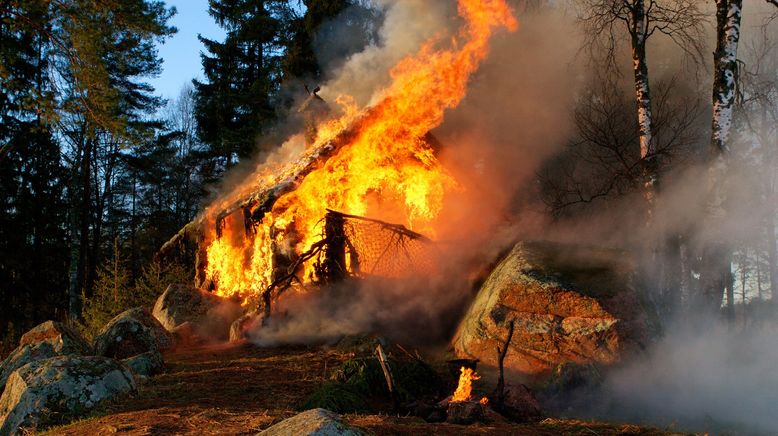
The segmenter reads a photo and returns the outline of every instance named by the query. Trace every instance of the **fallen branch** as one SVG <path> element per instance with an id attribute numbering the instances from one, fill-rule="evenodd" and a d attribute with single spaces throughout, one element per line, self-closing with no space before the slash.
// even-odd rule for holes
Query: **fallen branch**
<path id="1" fill-rule="evenodd" d="M 376 350 L 378 357 L 379 362 L 382 368 L 387 384 L 388 389 L 393 403 L 394 408 L 396 409 L 398 405 L 398 397 L 396 393 L 395 384 L 394 380 L 389 364 L 388 359 L 380 343 L 378 343 Z"/>

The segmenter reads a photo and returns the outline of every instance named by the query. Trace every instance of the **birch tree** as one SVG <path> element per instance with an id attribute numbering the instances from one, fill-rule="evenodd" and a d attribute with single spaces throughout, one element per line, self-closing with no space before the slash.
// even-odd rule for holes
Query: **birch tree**
<path id="1" fill-rule="evenodd" d="M 758 35 L 749 43 L 744 42 L 745 56 L 748 60 L 740 69 L 739 76 L 737 107 L 742 125 L 741 134 L 754 145 L 754 173 L 758 179 L 755 190 L 759 192 L 758 202 L 753 209 L 762 211 L 759 241 L 765 244 L 766 267 L 771 295 L 775 300 L 775 292 L 778 288 L 778 244 L 776 240 L 776 219 L 778 196 L 778 76 L 778 39 L 775 32 L 778 24 L 769 19 L 764 25 L 760 26 Z"/>
<path id="2" fill-rule="evenodd" d="M 720 307 L 725 289 L 732 283 L 731 264 L 731 247 L 727 244 L 723 229 L 723 225 L 726 214 L 724 184 L 730 151 L 729 138 L 732 124 L 737 68 L 737 54 L 742 13 L 742 0 L 716 0 L 716 49 L 714 53 L 713 64 L 714 71 L 713 78 L 711 139 L 709 149 L 708 185 L 705 227 L 707 231 L 702 254 L 703 260 L 701 274 L 701 302 L 709 313 L 714 313 Z"/>
<path id="3" fill-rule="evenodd" d="M 618 70 L 616 60 L 621 43 L 626 40 L 631 50 L 632 70 L 634 85 L 635 117 L 637 121 L 638 133 L 640 178 L 645 210 L 644 227 L 646 233 L 641 254 L 641 271 L 647 296 L 653 300 L 658 310 L 667 313 L 673 310 L 668 303 L 679 300 L 671 293 L 679 291 L 668 289 L 666 272 L 675 269 L 663 263 L 663 259 L 672 259 L 680 256 L 659 256 L 662 252 L 679 248 L 677 243 L 664 243 L 665 235 L 656 221 L 655 215 L 657 194 L 660 180 L 660 155 L 657 150 L 647 49 L 649 38 L 658 34 L 665 36 L 696 61 L 701 60 L 703 49 L 703 26 L 705 19 L 697 1 L 691 0 L 582 0 L 579 18 L 583 24 L 588 38 L 586 44 L 595 52 L 605 53 L 606 59 L 604 66 Z"/>
<path id="4" fill-rule="evenodd" d="M 615 66 L 619 42 L 627 37 L 630 43 L 635 94 L 636 114 L 639 132 L 638 138 L 642 170 L 642 182 L 646 204 L 646 226 L 652 228 L 656 194 L 659 181 L 658 166 L 658 156 L 654 132 L 654 122 L 652 112 L 652 100 L 647 53 L 647 42 L 656 33 L 664 34 L 686 52 L 698 58 L 702 52 L 701 37 L 702 33 L 703 15 L 694 0 L 583 0 L 579 17 L 583 24 L 589 39 L 586 45 L 606 52 L 607 66 Z"/>

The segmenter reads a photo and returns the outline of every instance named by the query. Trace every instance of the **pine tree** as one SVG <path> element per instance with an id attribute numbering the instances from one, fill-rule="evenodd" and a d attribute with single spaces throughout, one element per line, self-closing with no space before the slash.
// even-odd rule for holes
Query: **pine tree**
<path id="1" fill-rule="evenodd" d="M 199 36 L 208 53 L 201 56 L 206 81 L 193 81 L 196 92 L 195 103 L 199 136 L 209 147 L 213 155 L 221 157 L 225 166 L 230 167 L 240 158 L 248 157 L 255 151 L 258 138 L 269 129 L 275 119 L 274 101 L 281 81 L 280 62 L 282 51 L 280 40 L 281 23 L 278 14 L 287 4 L 281 1 L 216 0 L 209 0 L 209 13 L 228 34 L 222 43 Z"/>
<path id="2" fill-rule="evenodd" d="M 61 197 L 63 186 L 63 169 L 59 144 L 55 140 L 49 120 L 53 103 L 53 93 L 48 74 L 50 67 L 46 37 L 35 29 L 46 25 L 49 19 L 48 10 L 36 2 L 25 2 L 14 9 L 0 10 L 0 260 L 0 301 L 4 302 L 0 314 L 0 325 L 13 327 L 16 332 L 22 332 L 64 305 L 66 266 L 63 255 L 66 251 L 64 227 L 65 206 Z M 24 13 L 25 20 L 18 20 L 19 13 Z"/>
<path id="3" fill-rule="evenodd" d="M 286 78 L 292 77 L 315 83 L 325 80 L 325 72 L 355 53 L 361 50 L 364 46 L 377 40 L 377 26 L 380 16 L 380 11 L 359 0 L 304 0 L 305 12 L 302 16 L 291 16 L 286 23 L 287 32 L 283 65 L 284 74 Z M 323 52 L 319 57 L 316 53 L 317 50 Z"/>
<path id="4" fill-rule="evenodd" d="M 104 207 L 111 202 L 113 172 L 117 166 L 118 149 L 148 137 L 155 127 L 143 120 L 161 104 L 143 78 L 159 71 L 160 62 L 153 44 L 175 31 L 165 23 L 175 11 L 157 0 L 95 1 L 87 0 L 28 0 L 19 2 L 5 2 L 0 14 L 0 188 L 5 195 L 3 204 L 3 233 L 0 237 L 0 249 L 14 257 L 30 255 L 27 259 L 1 264 L 0 273 L 25 282 L 8 296 L 13 308 L 35 321 L 58 316 L 54 308 L 64 306 L 61 297 L 69 274 L 70 316 L 78 317 L 81 290 L 89 293 L 102 243 Z M 19 272 L 26 267 L 39 269 L 28 277 Z M 65 218 L 63 200 L 68 203 L 69 215 Z M 67 232 L 70 238 L 70 248 L 64 238 Z"/>

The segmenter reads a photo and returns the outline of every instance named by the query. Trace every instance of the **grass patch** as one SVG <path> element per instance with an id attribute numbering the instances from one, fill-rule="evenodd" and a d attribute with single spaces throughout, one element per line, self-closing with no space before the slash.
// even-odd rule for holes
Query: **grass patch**
<path id="1" fill-rule="evenodd" d="M 363 413 L 379 411 L 390 403 L 390 396 L 383 371 L 377 358 L 354 358 L 347 361 L 332 375 L 331 379 L 318 387 L 300 406 L 301 410 L 320 407 L 340 413 Z M 425 397 L 435 398 L 441 394 L 444 384 L 441 378 L 430 365 L 420 360 L 402 360 L 390 358 L 389 363 L 396 386 L 396 392 L 399 400 L 405 402 Z"/>
<path id="2" fill-rule="evenodd" d="M 327 381 L 318 388 L 304 401 L 299 405 L 298 410 L 302 411 L 315 408 L 323 408 L 338 413 L 366 413 L 370 412 L 366 399 L 363 395 L 359 393 L 355 387 L 348 384 L 335 381 Z"/>

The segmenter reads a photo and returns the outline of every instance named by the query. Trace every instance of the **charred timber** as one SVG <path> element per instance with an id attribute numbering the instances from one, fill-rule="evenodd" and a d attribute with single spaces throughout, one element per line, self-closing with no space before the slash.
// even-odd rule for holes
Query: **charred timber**
<path id="1" fill-rule="evenodd" d="M 323 259 L 318 268 L 318 274 L 319 278 L 322 283 L 334 283 L 342 280 L 347 276 L 346 263 L 346 243 L 347 239 L 344 228 L 345 220 L 342 214 L 328 212 L 325 217 L 324 231 L 326 242 Z"/>
<path id="2" fill-rule="evenodd" d="M 287 165 L 275 174 L 269 182 L 262 183 L 250 192 L 231 201 L 211 212 L 206 211 L 186 225 L 160 248 L 156 256 L 164 256 L 188 238 L 199 239 L 203 232 L 203 227 L 209 221 L 208 217 L 214 217 L 216 234 L 220 237 L 224 219 L 238 210 L 242 210 L 245 217 L 249 217 L 252 223 L 260 222 L 282 195 L 294 191 L 302 181 L 306 175 L 319 167 L 341 147 L 349 143 L 362 124 L 358 121 L 350 128 L 341 133 L 331 140 L 307 150 L 295 161 Z M 247 232 L 249 226 L 254 224 L 247 224 Z M 364 117 L 370 117 L 369 113 Z"/>
<path id="3" fill-rule="evenodd" d="M 359 132 L 363 123 L 373 117 L 373 110 L 368 110 L 364 115 L 352 123 L 351 126 L 330 140 L 306 150 L 297 160 L 288 164 L 273 174 L 270 181 L 257 185 L 255 189 L 243 195 L 233 195 L 234 199 L 223 202 L 223 206 L 218 206 L 201 214 L 185 226 L 161 247 L 157 254 L 157 258 L 165 256 L 175 248 L 181 246 L 186 239 L 193 240 L 200 244 L 204 227 L 211 216 L 215 221 L 215 232 L 219 238 L 222 232 L 224 219 L 239 210 L 243 210 L 247 235 L 251 233 L 255 225 L 260 222 L 272 208 L 280 197 L 295 190 L 307 175 L 322 165 L 343 146 L 349 143 Z M 422 138 L 436 153 L 441 147 L 441 143 L 430 132 Z M 425 238 L 401 226 L 382 223 L 413 239 Z M 371 220 L 367 218 L 343 214 L 348 218 Z"/>

